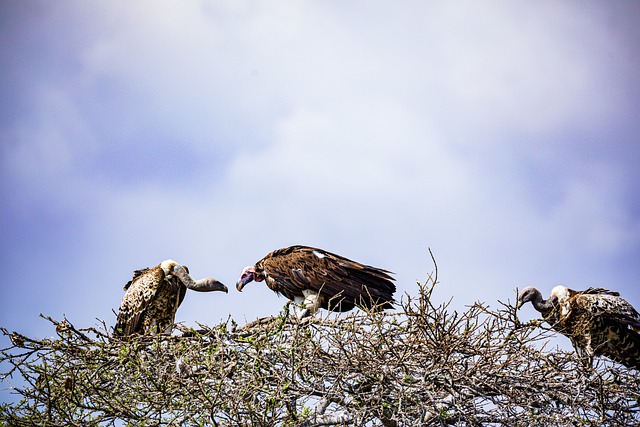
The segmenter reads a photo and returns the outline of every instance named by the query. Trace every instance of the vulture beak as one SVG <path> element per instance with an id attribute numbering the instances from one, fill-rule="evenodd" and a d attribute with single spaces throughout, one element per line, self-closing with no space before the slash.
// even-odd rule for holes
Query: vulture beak
<path id="1" fill-rule="evenodd" d="M 241 277 L 236 283 L 236 289 L 240 292 L 241 292 L 243 288 L 249 281 L 248 281 L 245 283 Z"/>
<path id="2" fill-rule="evenodd" d="M 241 292 L 244 286 L 254 280 L 254 273 L 250 267 L 248 267 L 244 269 L 242 274 L 240 278 L 237 282 L 236 285 L 236 289 Z"/>

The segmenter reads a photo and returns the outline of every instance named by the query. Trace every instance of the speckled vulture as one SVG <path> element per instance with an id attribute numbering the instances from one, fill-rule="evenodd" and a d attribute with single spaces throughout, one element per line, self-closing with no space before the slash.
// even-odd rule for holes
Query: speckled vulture
<path id="1" fill-rule="evenodd" d="M 600 288 L 592 288 L 582 291 L 575 291 L 562 286 L 556 286 L 551 293 L 551 298 L 557 299 L 558 310 L 558 325 L 562 332 L 569 337 L 577 353 L 591 364 L 595 355 L 603 355 L 628 367 L 640 369 L 640 314 L 627 301 L 620 297 L 619 293 Z"/>
<path id="2" fill-rule="evenodd" d="M 270 289 L 292 300 L 302 308 L 296 315 L 300 319 L 322 308 L 338 312 L 348 311 L 357 306 L 368 309 L 385 309 L 392 308 L 395 285 L 389 271 L 359 263 L 321 249 L 297 245 L 271 252 L 253 266 L 245 267 L 236 285 L 238 291 L 252 281 L 260 282 L 264 280 Z"/>
<path id="3" fill-rule="evenodd" d="M 226 286 L 214 279 L 207 278 L 194 281 L 189 275 L 188 269 L 172 260 L 166 260 L 157 266 L 135 271 L 132 280 L 124 286 L 125 294 L 122 301 L 114 330 L 114 336 L 128 336 L 135 334 L 161 333 L 173 326 L 176 312 L 183 300 L 188 289 L 201 292 L 220 291 L 227 292 Z"/>

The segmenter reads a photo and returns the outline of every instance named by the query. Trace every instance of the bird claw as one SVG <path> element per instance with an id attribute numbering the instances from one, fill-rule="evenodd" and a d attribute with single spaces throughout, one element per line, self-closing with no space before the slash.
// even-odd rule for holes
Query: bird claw
<path id="1" fill-rule="evenodd" d="M 298 321 L 302 321 L 302 320 L 310 315 L 310 310 L 306 308 L 301 309 L 303 310 L 297 311 L 295 316 Z"/>

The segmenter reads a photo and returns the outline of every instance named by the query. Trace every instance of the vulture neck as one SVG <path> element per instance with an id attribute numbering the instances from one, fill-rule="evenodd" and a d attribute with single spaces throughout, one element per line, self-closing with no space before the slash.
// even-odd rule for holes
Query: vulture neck
<path id="1" fill-rule="evenodd" d="M 552 312 L 554 308 L 553 304 L 548 300 L 544 300 L 539 292 L 536 293 L 532 302 L 533 305 L 536 310 L 541 313 L 545 316 Z"/>

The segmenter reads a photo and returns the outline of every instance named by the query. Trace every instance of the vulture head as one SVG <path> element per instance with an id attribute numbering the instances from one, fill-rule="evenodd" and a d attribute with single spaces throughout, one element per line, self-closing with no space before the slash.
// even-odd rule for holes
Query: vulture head
<path id="1" fill-rule="evenodd" d="M 516 306 L 516 309 L 518 309 L 528 302 L 531 302 L 536 310 L 541 313 L 545 315 L 553 311 L 555 304 L 557 301 L 557 296 L 553 295 L 547 300 L 544 300 L 540 291 L 534 287 L 529 286 L 525 288 L 520 292 Z"/>
<path id="2" fill-rule="evenodd" d="M 259 282 L 264 280 L 264 275 L 256 272 L 255 266 L 248 266 L 243 269 L 241 276 L 238 280 L 236 284 L 236 290 L 240 291 L 249 283 L 253 281 Z"/>
<path id="3" fill-rule="evenodd" d="M 228 291 L 227 287 L 223 284 L 215 279 L 211 278 L 206 278 L 195 281 L 189 274 L 188 268 L 179 264 L 173 260 L 167 259 L 160 264 L 161 267 L 166 276 L 175 276 L 189 289 L 200 292 L 221 291 L 227 293 Z"/>
<path id="4" fill-rule="evenodd" d="M 538 301 L 542 301 L 543 299 L 541 292 L 537 288 L 529 286 L 521 290 L 518 296 L 516 307 L 518 309 L 528 302 Z"/>

